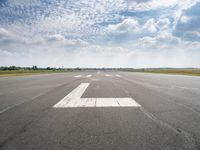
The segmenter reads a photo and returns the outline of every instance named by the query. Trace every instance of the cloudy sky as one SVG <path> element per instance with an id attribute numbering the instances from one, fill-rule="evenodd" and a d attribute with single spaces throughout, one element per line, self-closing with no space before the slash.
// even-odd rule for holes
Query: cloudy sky
<path id="1" fill-rule="evenodd" d="M 29 66 L 36 65 L 42 67 L 52 66 L 59 67 L 133 67 L 137 68 L 144 67 L 200 67 L 200 0 L 0 0 L 0 66 L 7 66 L 11 65 L 24 66 Z"/>

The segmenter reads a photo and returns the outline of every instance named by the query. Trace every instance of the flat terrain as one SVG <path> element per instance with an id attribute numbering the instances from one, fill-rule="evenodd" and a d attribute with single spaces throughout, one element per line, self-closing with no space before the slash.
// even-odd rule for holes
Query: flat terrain
<path id="1" fill-rule="evenodd" d="M 142 69 L 144 70 L 140 72 L 154 73 L 169 74 L 185 75 L 200 76 L 200 69 Z"/>
<path id="2" fill-rule="evenodd" d="M 44 74 L 57 73 L 61 73 L 66 72 L 68 71 L 54 70 L 56 71 L 52 70 L 13 70 L 9 71 L 9 70 L 6 71 L 0 70 L 0 77 L 4 77 L 15 76 L 21 76 L 39 74 Z"/>
<path id="3" fill-rule="evenodd" d="M 33 76 L 5 77 L 0 79 L 0 150 L 52 150 L 56 149 L 63 150 L 196 150 L 200 149 L 200 78 L 193 76 L 169 75 L 160 74 L 104 71 L 94 71 L 88 72 L 85 71 L 81 72 L 73 72 L 54 74 L 48 74 Z"/>

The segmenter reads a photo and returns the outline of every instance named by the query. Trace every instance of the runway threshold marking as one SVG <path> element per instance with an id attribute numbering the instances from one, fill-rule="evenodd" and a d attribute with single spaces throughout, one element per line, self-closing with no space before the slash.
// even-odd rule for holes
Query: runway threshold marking
<path id="1" fill-rule="evenodd" d="M 75 76 L 74 77 L 78 78 L 83 76 L 81 75 L 77 75 Z"/>
<path id="2" fill-rule="evenodd" d="M 62 99 L 56 104 L 52 107 L 57 108 L 65 108 L 82 107 L 140 107 L 142 106 L 135 101 L 135 100 L 130 97 L 120 98 L 81 98 L 81 97 L 90 84 L 91 83 L 81 83 L 81 84 L 66 96 Z"/>

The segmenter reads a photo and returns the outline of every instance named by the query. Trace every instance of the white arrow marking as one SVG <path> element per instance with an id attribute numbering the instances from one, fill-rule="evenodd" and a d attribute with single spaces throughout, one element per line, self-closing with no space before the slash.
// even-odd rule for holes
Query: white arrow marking
<path id="1" fill-rule="evenodd" d="M 66 96 L 63 99 L 53 106 L 53 107 L 58 108 L 75 107 L 140 107 L 141 105 L 136 102 L 136 101 L 131 98 L 81 98 L 81 97 L 89 85 L 89 83 L 82 83 L 70 93 Z"/>

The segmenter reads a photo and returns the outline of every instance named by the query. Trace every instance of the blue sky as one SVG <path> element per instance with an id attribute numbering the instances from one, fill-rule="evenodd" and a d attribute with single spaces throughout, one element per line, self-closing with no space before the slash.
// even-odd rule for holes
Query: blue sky
<path id="1" fill-rule="evenodd" d="M 200 67 L 200 0 L 183 0 L 185 1 L 174 0 L 82 0 L 0 0 L 0 66 L 7 66 L 11 65 L 24 66 L 28 66 L 37 65 L 41 67 L 45 67 L 49 66 L 56 67 L 131 67 L 137 68 L 146 67 Z"/>

